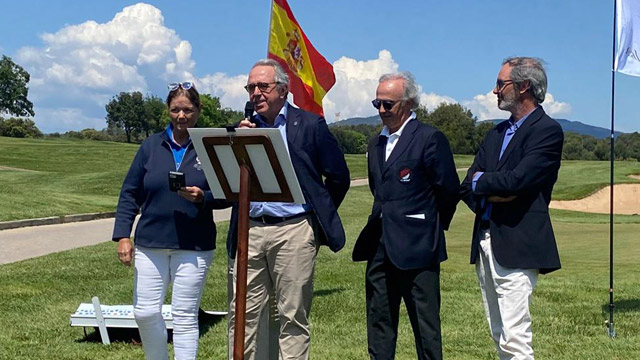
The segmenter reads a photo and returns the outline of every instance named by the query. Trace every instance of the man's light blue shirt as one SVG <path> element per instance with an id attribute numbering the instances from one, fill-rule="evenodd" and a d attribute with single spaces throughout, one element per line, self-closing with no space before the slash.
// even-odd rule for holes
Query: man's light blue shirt
<path id="1" fill-rule="evenodd" d="M 249 216 L 252 217 L 258 217 L 263 215 L 267 215 L 277 217 L 288 217 L 311 211 L 310 204 L 299 205 L 301 204 L 278 202 L 251 202 Z M 258 121 L 257 128 L 277 128 L 280 132 L 288 152 L 288 144 L 286 134 L 286 122 L 288 102 L 285 103 L 274 121 L 272 126 L 267 123 L 259 114 L 255 114 Z"/>
<path id="2" fill-rule="evenodd" d="M 505 134 L 502 144 L 500 152 L 499 159 L 500 160 L 509 143 L 513 137 L 515 133 L 522 125 L 531 113 L 537 109 L 537 107 L 527 114 L 521 119 L 514 123 L 510 121 L 510 125 Z M 475 192 L 477 182 L 484 172 L 477 172 L 474 176 L 472 180 L 472 191 Z M 487 207 L 485 212 L 483 213 L 482 220 L 489 220 L 491 211 L 491 203 Z M 482 198 L 482 204 L 483 206 L 487 198 Z"/>

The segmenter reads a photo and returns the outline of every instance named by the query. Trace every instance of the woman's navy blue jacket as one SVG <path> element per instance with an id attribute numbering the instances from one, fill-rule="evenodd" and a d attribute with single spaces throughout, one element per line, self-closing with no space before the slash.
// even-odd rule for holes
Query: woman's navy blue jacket
<path id="1" fill-rule="evenodd" d="M 187 186 L 196 186 L 204 191 L 204 202 L 199 204 L 193 203 L 181 197 L 175 192 L 169 190 L 168 172 L 176 170 L 168 134 L 164 131 L 148 137 L 140 147 L 124 180 L 119 199 L 112 240 L 130 237 L 133 221 L 140 210 L 141 215 L 135 231 L 135 243 L 144 247 L 170 249 L 195 250 L 211 250 L 215 248 L 216 229 L 212 212 L 213 208 L 223 208 L 228 206 L 225 201 L 214 200 L 200 163 L 192 144 L 188 145 L 178 172 L 184 172 Z"/>

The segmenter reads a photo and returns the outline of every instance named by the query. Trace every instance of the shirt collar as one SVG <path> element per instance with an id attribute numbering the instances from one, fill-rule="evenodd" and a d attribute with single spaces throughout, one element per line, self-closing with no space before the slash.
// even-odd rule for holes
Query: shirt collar
<path id="1" fill-rule="evenodd" d="M 516 127 L 514 128 L 517 129 L 521 127 L 524 122 L 538 107 L 537 105 L 534 109 L 521 118 L 521 119 L 514 123 L 512 117 L 510 122 L 512 127 Z"/>
<path id="2" fill-rule="evenodd" d="M 259 122 L 261 128 L 267 127 L 271 127 L 276 128 L 286 124 L 286 121 L 288 110 L 287 111 L 289 105 L 288 101 L 285 101 L 284 105 L 283 105 L 275 119 L 273 126 L 270 126 L 264 119 L 261 115 L 256 112 L 253 113 L 256 115 L 256 118 Z"/>
<path id="3" fill-rule="evenodd" d="M 169 144 L 173 147 L 177 149 L 181 148 L 185 148 L 191 143 L 191 139 L 189 137 L 189 139 L 185 144 L 181 145 L 177 144 L 174 139 L 173 136 L 173 124 L 170 122 L 166 129 L 166 132 L 169 138 Z"/>
<path id="4" fill-rule="evenodd" d="M 389 130 L 387 126 L 385 125 L 382 130 L 380 134 L 380 136 L 384 136 L 389 137 L 393 135 L 400 137 L 405 127 L 409 122 L 417 117 L 416 113 L 412 111 L 409 117 L 401 126 L 397 131 L 392 134 L 389 134 Z"/>

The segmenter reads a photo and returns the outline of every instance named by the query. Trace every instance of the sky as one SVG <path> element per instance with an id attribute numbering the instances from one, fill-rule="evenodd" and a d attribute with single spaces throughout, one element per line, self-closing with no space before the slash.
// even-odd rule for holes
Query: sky
<path id="1" fill-rule="evenodd" d="M 479 120 L 509 117 L 508 113 L 498 110 L 495 96 L 491 93 L 503 59 L 510 56 L 535 56 L 545 60 L 548 79 L 548 92 L 543 107 L 550 116 L 608 128 L 611 121 L 613 1 L 555 0 L 514 1 L 476 0 L 437 1 L 433 0 L 397 1 L 372 0 L 289 0 L 289 4 L 300 25 L 317 50 L 333 65 L 337 81 L 322 102 L 327 122 L 377 114 L 370 102 L 374 97 L 378 78 L 385 73 L 404 70 L 413 73 L 421 89 L 421 103 L 431 110 L 442 102 L 457 102 L 468 108 Z M 29 98 L 34 104 L 36 125 L 45 133 L 106 127 L 104 106 L 115 95 L 124 91 L 139 91 L 165 98 L 169 82 L 194 81 L 198 90 L 219 97 L 223 106 L 242 111 L 248 96 L 244 89 L 250 68 L 256 60 L 266 57 L 271 3 L 267 0 L 122 1 L 50 0 L 1 1 L 0 26 L 0 53 L 9 56 L 30 73 Z M 637 105 L 640 98 L 640 78 L 616 73 L 615 119 L 617 131 L 629 132 L 640 131 Z"/>

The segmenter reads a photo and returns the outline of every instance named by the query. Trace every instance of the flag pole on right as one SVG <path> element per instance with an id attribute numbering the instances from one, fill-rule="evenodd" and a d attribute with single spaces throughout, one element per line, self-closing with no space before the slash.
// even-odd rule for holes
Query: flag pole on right
<path id="1" fill-rule="evenodd" d="M 609 241 L 610 255 L 609 315 L 607 326 L 608 334 L 612 339 L 616 336 L 614 324 L 614 279 L 613 272 L 614 258 L 613 237 L 614 231 L 613 227 L 614 201 L 614 185 L 615 133 L 614 129 L 615 107 L 615 72 L 619 72 L 633 76 L 640 76 L 640 2 L 633 0 L 614 0 L 613 42 L 611 93 L 611 120 L 610 165 L 610 237 Z"/>

